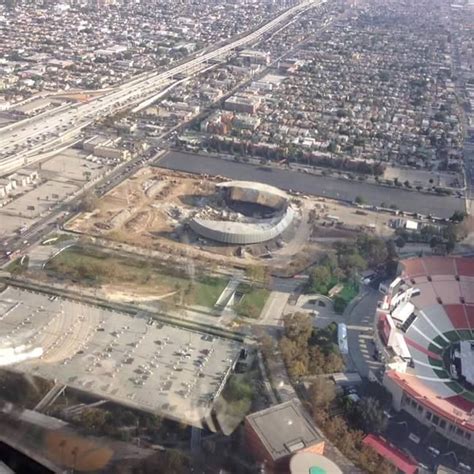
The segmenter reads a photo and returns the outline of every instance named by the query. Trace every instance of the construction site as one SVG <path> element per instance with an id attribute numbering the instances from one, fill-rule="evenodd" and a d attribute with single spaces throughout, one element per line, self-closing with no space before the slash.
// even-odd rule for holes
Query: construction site
<path id="1" fill-rule="evenodd" d="M 286 267 L 303 255 L 306 262 L 309 254 L 316 256 L 327 251 L 327 239 L 334 233 L 343 238 L 362 230 L 388 236 L 392 231 L 388 225 L 388 217 L 369 210 L 356 213 L 353 206 L 322 198 L 304 196 L 298 193 L 287 193 L 272 186 L 246 181 L 231 181 L 219 176 L 198 175 L 146 166 L 96 201 L 93 209 L 79 214 L 66 224 L 65 230 L 100 238 L 103 243 L 120 243 L 144 250 L 165 252 L 174 255 L 212 261 L 218 264 L 246 265 L 260 261 L 275 267 Z M 326 227 L 318 243 L 317 228 Z"/>

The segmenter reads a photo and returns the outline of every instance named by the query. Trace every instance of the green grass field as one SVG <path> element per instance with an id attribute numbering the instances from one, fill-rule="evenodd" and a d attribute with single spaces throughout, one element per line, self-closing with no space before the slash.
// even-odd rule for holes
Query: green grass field
<path id="1" fill-rule="evenodd" d="M 243 293 L 242 298 L 235 308 L 237 313 L 242 316 L 253 318 L 258 318 L 268 297 L 270 292 L 267 289 L 259 287 L 251 286 L 247 284 L 240 284 L 236 291 Z"/>
<path id="2" fill-rule="evenodd" d="M 334 309 L 336 313 L 341 314 L 343 313 L 345 309 L 352 299 L 356 297 L 358 293 L 359 288 L 357 283 L 351 282 L 346 282 L 342 290 L 335 296 L 334 301 Z"/>
<path id="3" fill-rule="evenodd" d="M 74 237 L 70 235 L 66 234 L 50 234 L 50 235 L 43 239 L 41 244 L 44 245 L 55 245 L 65 241 L 69 241 L 74 240 Z M 51 239 L 55 239 L 52 242 Z M 43 243 L 46 242 L 48 243 Z"/>
<path id="4" fill-rule="evenodd" d="M 188 278 L 184 272 L 175 268 L 168 268 L 158 262 L 140 260 L 111 255 L 89 248 L 84 248 L 75 246 L 65 250 L 48 263 L 45 268 L 48 275 L 55 278 L 64 279 L 91 286 L 98 286 L 106 284 L 119 285 L 125 283 L 138 290 L 143 289 L 161 295 L 168 293 L 175 293 L 170 297 L 176 304 L 197 305 L 212 308 L 228 282 L 224 279 L 212 276 L 199 275 L 192 279 Z"/>
<path id="5" fill-rule="evenodd" d="M 358 285 L 353 283 L 348 283 L 348 282 L 344 284 L 342 291 L 337 295 L 346 301 L 346 303 L 349 303 L 358 293 Z"/>
<path id="6" fill-rule="evenodd" d="M 16 259 L 7 265 L 6 270 L 12 274 L 12 275 L 16 275 L 20 274 L 28 269 L 29 258 L 30 257 L 26 256 L 24 258 L 20 257 Z M 23 263 L 22 265 L 22 261 L 23 259 Z"/>

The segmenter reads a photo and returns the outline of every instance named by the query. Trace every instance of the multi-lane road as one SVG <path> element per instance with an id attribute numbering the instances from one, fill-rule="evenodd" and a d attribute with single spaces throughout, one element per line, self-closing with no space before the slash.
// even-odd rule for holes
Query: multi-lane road
<path id="1" fill-rule="evenodd" d="M 96 98 L 92 98 L 85 103 L 67 104 L 30 119 L 23 120 L 0 129 L 0 176 L 14 171 L 22 166 L 34 163 L 42 159 L 45 153 L 60 147 L 76 138 L 82 130 L 97 119 L 114 113 L 121 109 L 131 107 L 148 99 L 183 76 L 191 77 L 204 71 L 211 61 L 222 60 L 238 48 L 258 42 L 277 28 L 309 9 L 322 4 L 328 0 L 306 0 L 290 8 L 256 29 L 231 40 L 225 44 L 203 50 L 165 71 L 150 72 L 139 75 Z"/>

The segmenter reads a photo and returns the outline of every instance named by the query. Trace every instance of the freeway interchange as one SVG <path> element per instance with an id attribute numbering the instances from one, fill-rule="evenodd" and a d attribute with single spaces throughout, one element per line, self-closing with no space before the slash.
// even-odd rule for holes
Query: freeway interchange
<path id="1" fill-rule="evenodd" d="M 153 96 L 179 79 L 177 76 L 191 76 L 201 73 L 209 66 L 209 62 L 222 60 L 238 48 L 255 43 L 282 24 L 311 8 L 322 4 L 326 0 L 306 0 L 288 9 L 255 30 L 235 38 L 223 45 L 219 45 L 211 49 L 207 48 L 193 55 L 179 64 L 163 72 L 151 72 L 142 74 L 118 86 L 111 91 L 83 103 L 66 104 L 29 119 L 20 121 L 0 129 L 0 176 L 10 173 L 25 165 L 30 165 L 41 160 L 56 150 L 77 139 L 83 129 L 99 118 L 116 113 L 120 110 L 137 105 Z"/>

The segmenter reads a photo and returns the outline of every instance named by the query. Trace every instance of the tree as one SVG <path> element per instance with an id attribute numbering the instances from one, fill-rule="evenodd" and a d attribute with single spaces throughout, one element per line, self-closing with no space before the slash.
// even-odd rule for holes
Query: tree
<path id="1" fill-rule="evenodd" d="M 243 399 L 247 399 L 252 400 L 254 393 L 254 388 L 245 379 L 240 376 L 233 374 L 230 378 L 225 388 L 226 398 L 231 401 L 237 401 Z"/>
<path id="2" fill-rule="evenodd" d="M 310 316 L 304 313 L 292 313 L 294 314 L 284 316 L 284 321 L 285 335 L 290 339 L 296 342 L 301 343 L 307 343 L 307 342 L 311 335 L 313 330 L 313 325 Z"/>
<path id="3" fill-rule="evenodd" d="M 333 305 L 334 311 L 338 314 L 343 314 L 347 306 L 347 303 L 344 298 L 340 297 L 341 296 L 336 296 L 336 299 L 335 297 Z"/>
<path id="4" fill-rule="evenodd" d="M 446 251 L 449 255 L 455 248 L 455 242 L 450 240 L 446 242 Z"/>
<path id="5" fill-rule="evenodd" d="M 362 196 L 358 195 L 358 197 L 357 195 L 354 201 L 356 204 L 361 205 L 365 204 L 366 201 L 365 200 Z"/>
<path id="6" fill-rule="evenodd" d="M 377 237 L 364 234 L 358 236 L 356 241 L 356 245 L 359 252 L 368 262 L 369 266 L 377 266 L 384 263 L 387 259 L 388 254 L 386 245 L 385 241 Z"/>
<path id="7" fill-rule="evenodd" d="M 285 335 L 280 342 L 280 348 L 281 354 L 291 378 L 297 378 L 307 374 L 309 362 L 308 341 L 312 333 L 313 329 L 311 320 L 309 316 L 303 313 L 297 313 L 284 316 L 284 321 Z"/>
<path id="8" fill-rule="evenodd" d="M 269 357 L 273 354 L 274 348 L 274 339 L 267 333 L 266 333 L 261 336 L 260 341 L 260 347 L 262 352 L 264 356 L 268 358 Z"/>
<path id="9" fill-rule="evenodd" d="M 183 297 L 183 301 L 185 305 L 187 305 L 191 303 L 195 289 L 195 284 L 193 280 L 190 280 L 186 286 L 184 290 Z"/>
<path id="10" fill-rule="evenodd" d="M 434 248 L 441 244 L 442 244 L 442 240 L 440 236 L 434 235 L 436 236 L 431 237 L 430 241 L 429 243 L 431 248 Z"/>
<path id="11" fill-rule="evenodd" d="M 79 206 L 81 211 L 86 212 L 91 212 L 97 208 L 99 201 L 98 197 L 96 195 L 93 191 L 88 191 L 83 197 Z"/>
<path id="12" fill-rule="evenodd" d="M 248 267 L 247 266 L 246 274 L 247 278 L 255 282 L 257 282 L 265 284 L 268 282 L 269 276 L 268 268 L 264 266 L 260 265 L 252 265 Z"/>
<path id="13" fill-rule="evenodd" d="M 363 271 L 367 268 L 367 263 L 363 257 L 359 253 L 355 252 L 350 254 L 342 256 L 341 261 L 341 266 L 345 268 L 348 275 L 352 276 Z"/>
<path id="14" fill-rule="evenodd" d="M 366 396 L 375 398 L 380 402 L 383 408 L 389 408 L 392 404 L 392 399 L 393 397 L 390 391 L 388 391 L 386 387 L 377 382 L 367 381 L 364 385 L 365 392 L 364 392 Z"/>
<path id="15" fill-rule="evenodd" d="M 401 236 L 398 236 L 395 241 L 395 243 L 398 248 L 402 248 L 404 247 L 406 243 L 405 239 Z"/>
<path id="16" fill-rule="evenodd" d="M 381 457 L 374 449 L 366 445 L 362 444 L 360 447 L 358 456 L 359 464 L 364 470 L 371 474 L 391 474 L 395 473 L 395 470 L 389 462 Z"/>
<path id="17" fill-rule="evenodd" d="M 378 400 L 372 397 L 364 397 L 359 402 L 354 405 L 352 417 L 353 417 L 354 421 L 363 431 L 367 433 L 371 432 L 380 433 L 385 430 L 387 423 L 387 419 L 383 411 L 382 406 Z"/>
<path id="18" fill-rule="evenodd" d="M 464 212 L 459 210 L 456 210 L 452 215 L 450 219 L 453 222 L 462 222 L 465 218 L 468 215 Z"/>
<path id="19" fill-rule="evenodd" d="M 167 450 L 155 453 L 144 460 L 143 463 L 137 466 L 136 473 L 151 474 L 163 473 L 176 474 L 184 474 L 189 472 L 190 466 L 190 461 L 188 457 L 179 451 L 174 449 L 167 449 Z"/>
<path id="20" fill-rule="evenodd" d="M 308 281 L 309 290 L 315 293 L 320 293 L 326 295 L 329 289 L 329 284 L 331 280 L 331 270 L 329 267 L 320 265 L 315 268 L 310 274 L 310 277 Z"/>
<path id="21" fill-rule="evenodd" d="M 99 432 L 102 431 L 107 422 L 107 412 L 101 409 L 93 408 L 87 408 L 82 411 L 79 420 L 80 422 L 87 430 Z"/>

